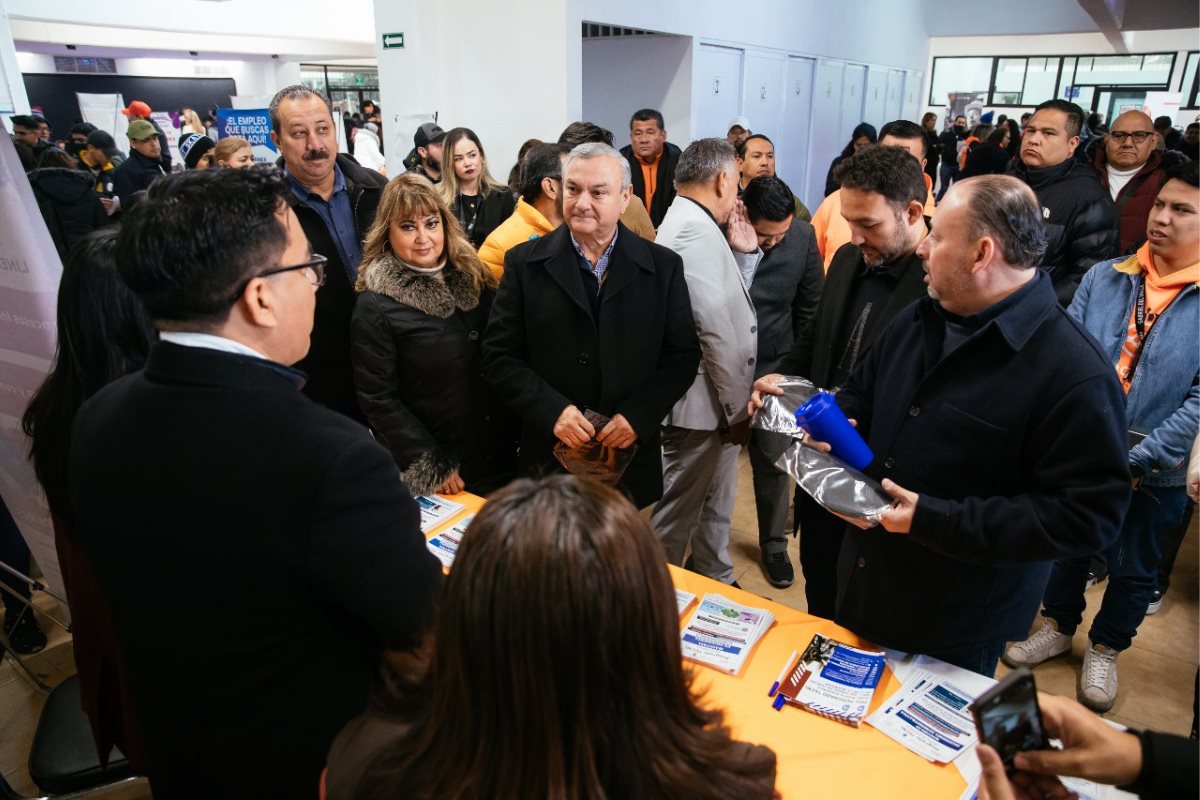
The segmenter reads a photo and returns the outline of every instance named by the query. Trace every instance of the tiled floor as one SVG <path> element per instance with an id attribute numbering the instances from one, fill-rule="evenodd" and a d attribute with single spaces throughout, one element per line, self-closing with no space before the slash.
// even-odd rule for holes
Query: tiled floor
<path id="1" fill-rule="evenodd" d="M 1190 730 L 1197 665 L 1200 661 L 1200 562 L 1197 529 L 1194 523 L 1183 545 L 1173 575 L 1172 586 L 1159 613 L 1145 619 L 1132 648 L 1122 654 L 1118 662 L 1121 691 L 1114 709 L 1107 717 L 1123 724 L 1185 734 Z M 26 772 L 25 764 L 43 698 L 6 658 L 0 665 L 0 770 L 17 791 L 32 795 L 37 793 Z M 759 562 L 756 519 L 748 463 L 744 454 L 739 469 L 739 487 L 730 540 L 736 578 L 742 587 L 789 606 L 805 609 L 803 578 L 799 573 L 796 541 L 791 540 L 789 549 L 797 569 L 797 582 L 783 591 L 769 586 Z M 1102 598 L 1103 585 L 1088 591 L 1089 610 L 1072 654 L 1037 668 L 1035 674 L 1040 689 L 1073 697 L 1086 641 L 1085 631 Z M 53 686 L 74 672 L 69 634 L 49 624 L 50 644 L 44 652 L 25 660 L 44 682 Z M 94 796 L 108 800 L 132 800 L 151 796 L 144 782 Z M 43 596 L 38 606 L 52 610 L 52 602 Z"/>

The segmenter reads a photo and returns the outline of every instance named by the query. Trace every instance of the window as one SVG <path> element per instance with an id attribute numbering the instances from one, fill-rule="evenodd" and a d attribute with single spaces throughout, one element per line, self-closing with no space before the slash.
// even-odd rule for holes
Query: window
<path id="1" fill-rule="evenodd" d="M 1183 108 L 1197 108 L 1198 63 L 1200 63 L 1200 52 L 1193 51 L 1188 53 L 1180 88 Z"/>
<path id="2" fill-rule="evenodd" d="M 1149 54 L 1144 55 L 1080 57 L 1075 78 L 1075 85 L 1121 85 L 1160 86 L 1165 89 L 1169 83 L 1175 56 L 1171 54 Z"/>
<path id="3" fill-rule="evenodd" d="M 992 103 L 1000 105 L 1017 105 L 1021 103 L 1022 92 L 1026 76 L 1027 58 L 998 58 L 992 86 Z"/>
<path id="4" fill-rule="evenodd" d="M 1055 97 L 1055 90 L 1059 72 L 1060 60 L 1057 56 L 1048 58 L 1029 58 L 1027 63 L 1024 86 L 1020 105 L 1034 106 Z"/>
<path id="5" fill-rule="evenodd" d="M 953 92 L 963 93 L 980 92 L 988 92 L 994 59 L 990 57 L 981 58 L 971 57 L 936 57 L 934 61 L 929 104 L 935 106 L 946 106 L 948 93 Z"/>

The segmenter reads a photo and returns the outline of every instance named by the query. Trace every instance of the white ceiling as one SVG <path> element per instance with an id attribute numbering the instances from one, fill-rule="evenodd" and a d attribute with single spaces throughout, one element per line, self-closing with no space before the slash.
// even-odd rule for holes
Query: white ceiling
<path id="1" fill-rule="evenodd" d="M 1085 8 L 1098 6 L 1096 1 L 1072 0 L 924 0 L 925 24 L 930 36 L 994 36 L 1100 32 L 1101 28 Z M 1124 16 L 1118 27 L 1124 31 L 1200 28 L 1200 5 L 1194 0 L 1103 0 L 1103 5 L 1109 9 L 1123 6 Z"/>

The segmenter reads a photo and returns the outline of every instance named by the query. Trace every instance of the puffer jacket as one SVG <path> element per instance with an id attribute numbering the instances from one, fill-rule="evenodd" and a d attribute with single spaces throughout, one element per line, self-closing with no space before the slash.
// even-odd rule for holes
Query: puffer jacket
<path id="1" fill-rule="evenodd" d="M 64 257 L 72 246 L 91 231 L 109 223 L 109 218 L 94 188 L 94 181 L 89 172 L 65 168 L 45 168 L 31 171 L 28 177 L 40 210 L 60 256 Z"/>
<path id="2" fill-rule="evenodd" d="M 1195 284 L 1185 287 L 1146 334 L 1141 357 L 1125 402 L 1130 429 L 1148 435 L 1130 450 L 1129 463 L 1142 468 L 1146 485 L 1177 486 L 1185 485 L 1188 453 L 1200 427 L 1200 357 L 1196 334 L 1200 326 L 1200 288 Z M 1137 255 L 1109 260 L 1096 264 L 1084 277 L 1067 312 L 1087 328 L 1098 341 L 1114 369 L 1120 357 L 1143 274 Z"/>
<path id="3" fill-rule="evenodd" d="M 539 238 L 551 232 L 555 227 L 532 205 L 521 198 L 517 202 L 514 212 L 490 233 L 479 248 L 478 254 L 481 261 L 489 267 L 498 280 L 503 275 L 505 254 L 513 247 L 524 242 Z"/>
<path id="4" fill-rule="evenodd" d="M 1069 304 L 1082 278 L 1095 263 L 1115 257 L 1118 253 L 1118 236 L 1116 210 L 1109 193 L 1091 166 L 1069 159 L 1055 166 L 1035 169 L 1027 168 L 1019 159 L 1010 163 L 1009 173 L 1026 182 L 1034 191 L 1042 208 L 1046 231 L 1047 247 L 1040 266 L 1050 274 L 1059 303 L 1065 307 Z"/>
<path id="5" fill-rule="evenodd" d="M 390 450 L 410 491 L 416 496 L 434 491 L 457 470 L 470 491 L 483 495 L 512 478 L 516 468 L 517 426 L 513 415 L 492 398 L 480 372 L 480 347 L 495 290 L 474 288 L 466 274 L 447 262 L 442 279 L 413 271 L 389 252 L 362 267 L 357 288 L 361 293 L 353 311 L 350 331 L 355 387 L 361 407 L 378 438 Z"/>

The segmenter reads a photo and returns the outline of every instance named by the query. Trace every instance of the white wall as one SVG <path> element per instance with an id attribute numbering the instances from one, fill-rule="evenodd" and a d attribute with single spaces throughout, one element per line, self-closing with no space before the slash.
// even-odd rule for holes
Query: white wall
<path id="1" fill-rule="evenodd" d="M 375 0 L 375 28 L 379 33 L 404 32 L 405 48 L 383 51 L 380 37 L 376 42 L 389 174 L 398 174 L 401 159 L 411 150 L 414 127 L 405 116 L 438 111 L 441 127 L 467 126 L 478 134 L 487 153 L 491 174 L 504 181 L 522 143 L 532 137 L 554 142 L 567 123 L 582 117 L 582 47 L 578 17 L 568 13 L 575 0 L 551 4 L 537 0 L 511 0 L 503 6 L 479 3 L 472 14 L 451 13 L 448 6 L 433 6 L 425 0 Z"/>
<path id="2" fill-rule="evenodd" d="M 582 117 L 614 132 L 614 143 L 618 148 L 628 143 L 629 119 L 633 111 L 642 108 L 652 108 L 661 111 L 670 140 L 686 144 L 692 137 L 691 104 L 692 78 L 692 39 L 667 35 L 584 39 L 582 43 Z"/>
<path id="3" fill-rule="evenodd" d="M 29 113 L 30 105 L 22 78 L 12 38 L 4 0 L 0 0 L 0 112 L 14 112 L 20 114 Z"/>

